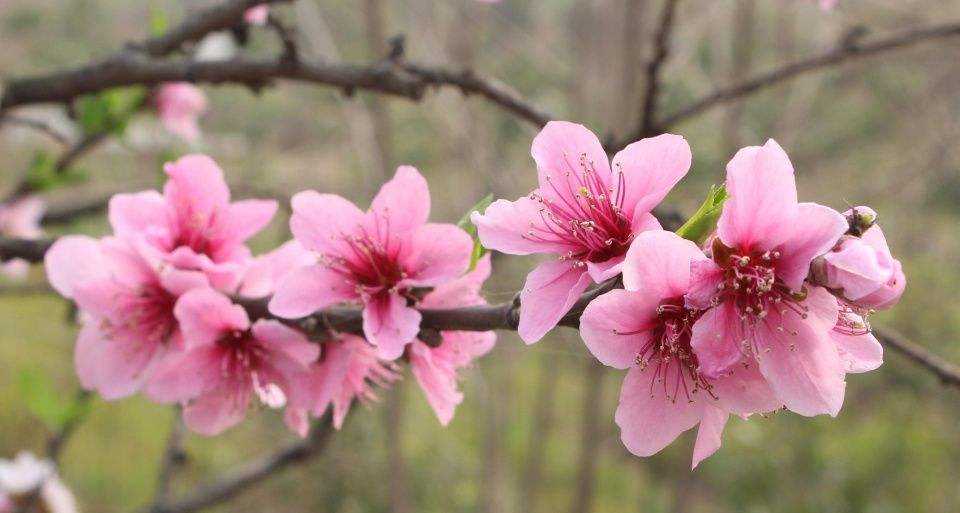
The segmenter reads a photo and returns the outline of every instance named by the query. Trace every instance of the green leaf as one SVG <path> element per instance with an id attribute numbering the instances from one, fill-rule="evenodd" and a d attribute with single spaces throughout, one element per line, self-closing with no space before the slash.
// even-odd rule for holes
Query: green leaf
<path id="1" fill-rule="evenodd" d="M 41 150 L 34 155 L 25 178 L 31 188 L 38 191 L 46 190 L 51 188 L 55 185 L 56 179 L 56 158 L 48 152 Z"/>
<path id="2" fill-rule="evenodd" d="M 480 242 L 477 233 L 476 226 L 472 223 L 470 218 L 472 213 L 476 211 L 483 213 L 493 201 L 493 194 L 491 193 L 483 198 L 467 211 L 467 213 L 458 221 L 457 226 L 464 230 L 473 238 L 474 244 L 471 255 L 471 259 L 468 272 L 474 269 L 478 261 L 486 251 Z"/>
<path id="3" fill-rule="evenodd" d="M 138 87 L 116 88 L 109 89 L 96 94 L 81 97 L 78 103 L 78 111 L 80 124 L 86 136 L 106 133 L 112 133 L 118 136 L 122 136 L 130 120 L 147 98 L 146 88 Z"/>
<path id="4" fill-rule="evenodd" d="M 20 375 L 19 385 L 21 394 L 30 412 L 46 425 L 51 430 L 59 430 L 85 413 L 88 407 L 88 401 L 76 398 L 66 398 L 59 392 L 55 388 L 48 378 L 36 370 L 24 370 Z"/>
<path id="5" fill-rule="evenodd" d="M 715 228 L 720 215 L 722 211 L 723 204 L 728 197 L 724 184 L 719 186 L 713 185 L 706 198 L 695 214 L 682 225 L 676 232 L 679 236 L 692 241 L 700 246 Z"/>

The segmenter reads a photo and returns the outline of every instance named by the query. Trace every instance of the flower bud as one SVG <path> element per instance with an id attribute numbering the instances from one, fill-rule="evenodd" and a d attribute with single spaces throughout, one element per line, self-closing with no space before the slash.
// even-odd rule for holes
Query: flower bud
<path id="1" fill-rule="evenodd" d="M 860 237 L 850 234 L 843 236 L 834 248 L 815 262 L 813 268 L 813 279 L 833 290 L 844 300 L 854 306 L 866 309 L 886 309 L 896 304 L 903 292 L 906 282 L 901 263 L 892 257 L 881 228 L 875 225 L 876 213 L 865 207 L 858 207 L 844 213 L 851 222 L 851 233 L 856 228 L 864 228 Z"/>
<path id="2" fill-rule="evenodd" d="M 848 234 L 860 237 L 875 224 L 878 218 L 877 213 L 869 207 L 863 206 L 859 206 L 851 209 L 843 214 L 847 219 L 850 227 Z"/>

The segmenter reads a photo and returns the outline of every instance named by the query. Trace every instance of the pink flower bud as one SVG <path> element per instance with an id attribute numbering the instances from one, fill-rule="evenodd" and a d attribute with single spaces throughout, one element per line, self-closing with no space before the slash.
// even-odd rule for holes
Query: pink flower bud
<path id="1" fill-rule="evenodd" d="M 861 237 L 847 235 L 829 252 L 823 256 L 823 277 L 825 286 L 839 292 L 844 300 L 856 306 L 869 309 L 886 309 L 896 304 L 903 292 L 906 282 L 901 263 L 892 257 L 880 226 L 874 225 L 864 231 Z M 848 217 L 859 212 L 873 212 L 861 206 L 846 213 Z"/>

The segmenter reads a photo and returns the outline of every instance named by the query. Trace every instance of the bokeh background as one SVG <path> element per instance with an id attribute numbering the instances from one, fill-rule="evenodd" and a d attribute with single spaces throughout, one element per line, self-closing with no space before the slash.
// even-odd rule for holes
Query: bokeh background
<path id="1" fill-rule="evenodd" d="M 638 459 L 623 449 L 613 417 L 623 372 L 600 367 L 586 352 L 574 331 L 556 331 L 536 345 L 525 347 L 514 333 L 500 333 L 495 350 L 464 374 L 465 399 L 449 428 L 440 427 L 410 374 L 376 403 L 356 408 L 322 455 L 275 477 L 215 511 L 250 512 L 767 512 L 954 512 L 960 510 L 960 394 L 893 353 L 879 371 L 848 377 L 846 404 L 837 418 L 806 418 L 786 413 L 729 422 L 721 450 L 691 473 L 692 432 L 652 458 Z M 776 138 L 788 151 L 796 167 L 801 198 L 834 206 L 869 204 L 878 210 L 891 247 L 904 264 L 909 285 L 898 308 L 875 316 L 873 324 L 892 327 L 948 359 L 960 362 L 960 173 L 960 38 L 940 41 L 817 72 L 707 112 L 672 129 L 690 140 L 695 166 L 666 201 L 691 213 L 711 184 L 723 181 L 725 163 L 738 147 Z M 213 105 L 203 121 L 204 141 L 192 148 L 164 133 L 151 113 L 138 115 L 123 138 L 105 144 L 79 162 L 90 180 L 45 194 L 53 210 L 118 193 L 158 187 L 160 163 L 171 155 L 202 150 L 221 162 L 237 196 L 288 196 L 305 188 L 336 192 L 364 205 L 398 163 L 416 164 L 432 186 L 434 220 L 453 222 L 487 192 L 510 199 L 530 191 L 536 179 L 528 148 L 536 130 L 479 99 L 462 97 L 455 89 L 429 93 L 421 104 L 360 94 L 349 100 L 334 90 L 284 83 L 255 94 L 242 87 L 205 87 Z M 305 55 L 328 61 L 367 62 L 382 56 L 389 35 L 407 34 L 407 56 L 419 62 L 467 66 L 501 80 L 560 118 L 584 122 L 602 136 L 623 134 L 636 124 L 643 74 L 660 0 L 508 0 L 492 5 L 472 0 L 299 0 L 276 12 L 298 23 Z M 664 72 L 663 112 L 670 112 L 714 88 L 831 47 L 855 27 L 867 27 L 866 37 L 960 18 L 960 2 L 953 0 L 841 0 L 838 11 L 824 13 L 808 0 L 691 0 L 680 3 L 672 51 Z M 9 457 L 25 447 L 41 454 L 47 428 L 25 401 L 24 382 L 47 379 L 58 396 L 70 397 L 78 388 L 70 360 L 76 330 L 67 322 L 69 307 L 46 287 L 42 268 L 36 266 L 25 283 L 0 283 L 0 456 Z M 158 10 L 176 21 L 203 1 L 7 0 L 0 2 L 0 76 L 17 76 L 80 63 L 146 35 Z M 87 512 L 133 512 L 149 502 L 173 411 L 138 397 L 108 404 L 98 399 L 64 451 L 62 472 Z M 273 411 L 261 410 L 218 438 L 186 437 L 187 464 L 174 489 L 179 492 L 294 438 Z M 13 186 L 39 150 L 54 151 L 57 145 L 29 130 L 7 127 L 0 131 L 0 186 Z M 536 259 L 497 257 L 485 293 L 491 302 L 509 300 Z M 107 232 L 102 213 L 46 229 L 50 234 Z M 288 238 L 285 212 L 253 244 L 263 252 Z M 268 31 L 253 30 L 249 52 L 275 53 L 276 41 Z M 29 111 L 56 121 L 58 108 Z"/>

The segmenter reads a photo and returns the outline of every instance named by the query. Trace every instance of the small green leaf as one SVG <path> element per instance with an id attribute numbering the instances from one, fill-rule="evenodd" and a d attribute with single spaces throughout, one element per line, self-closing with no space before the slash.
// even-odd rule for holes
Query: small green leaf
<path id="1" fill-rule="evenodd" d="M 51 430 L 59 430 L 85 413 L 88 407 L 88 401 L 78 398 L 66 398 L 59 392 L 55 388 L 48 378 L 36 370 L 29 369 L 21 372 L 19 381 L 20 391 L 30 412 L 46 425 Z"/>
<path id="2" fill-rule="evenodd" d="M 715 228 L 720 215 L 722 211 L 723 204 L 728 197 L 726 190 L 724 185 L 717 186 L 713 185 L 706 198 L 695 214 L 682 225 L 676 232 L 679 236 L 692 241 L 698 245 L 702 244 L 709 235 Z"/>
<path id="3" fill-rule="evenodd" d="M 78 112 L 81 126 L 85 135 L 95 135 L 105 133 L 112 133 L 118 136 L 122 136 L 130 120 L 147 98 L 147 90 L 142 87 L 128 87 L 126 88 L 112 88 L 99 93 L 82 97 L 78 103 Z"/>
<path id="4" fill-rule="evenodd" d="M 47 190 L 51 188 L 55 185 L 56 177 L 56 158 L 48 152 L 41 150 L 34 155 L 25 178 L 30 185 L 32 189 L 39 191 Z"/>
<path id="5" fill-rule="evenodd" d="M 472 222 L 470 218 L 472 213 L 475 211 L 483 213 L 493 201 L 493 194 L 491 193 L 484 197 L 472 207 L 468 211 L 457 223 L 458 226 L 469 234 L 473 239 L 474 243 L 468 272 L 473 270 L 479 260 L 486 251 L 479 240 L 476 227 Z"/>

